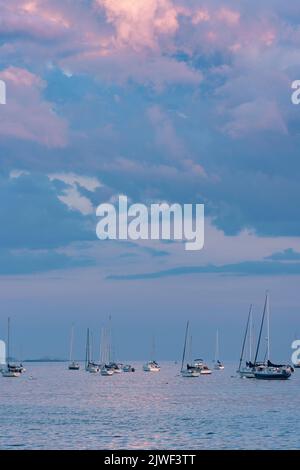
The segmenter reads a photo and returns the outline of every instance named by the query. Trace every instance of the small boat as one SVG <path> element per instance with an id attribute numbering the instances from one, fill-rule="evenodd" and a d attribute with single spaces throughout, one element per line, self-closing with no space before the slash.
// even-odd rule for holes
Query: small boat
<path id="1" fill-rule="evenodd" d="M 16 378 L 20 376 L 21 374 L 22 373 L 15 370 L 8 368 L 1 370 L 1 372 L 3 377 L 8 378 Z"/>
<path id="2" fill-rule="evenodd" d="M 219 360 L 217 360 L 214 365 L 214 370 L 224 370 L 225 367 L 224 366 Z"/>
<path id="3" fill-rule="evenodd" d="M 143 371 L 146 372 L 158 372 L 160 371 L 160 367 L 156 361 L 154 359 L 153 361 L 149 361 L 145 364 L 143 366 Z"/>
<path id="4" fill-rule="evenodd" d="M 210 369 L 209 368 L 207 365 L 204 365 L 200 371 L 200 375 L 208 375 L 212 374 L 212 370 Z"/>
<path id="5" fill-rule="evenodd" d="M 108 369 L 110 369 L 114 372 L 112 373 L 119 373 L 123 372 L 123 366 L 120 364 L 118 364 L 114 362 L 111 362 L 107 365 L 104 366 Z"/>
<path id="6" fill-rule="evenodd" d="M 24 371 L 25 373 L 25 369 L 22 364 L 16 365 L 17 364 L 12 364 L 8 361 L 10 361 L 10 318 L 8 318 L 7 340 L 7 364 L 1 371 L 2 376 L 6 378 L 16 378 L 20 376 Z"/>
<path id="7" fill-rule="evenodd" d="M 238 371 L 239 374 L 241 378 L 255 378 L 254 371 L 253 367 L 246 365 L 245 366 L 240 368 Z"/>
<path id="8" fill-rule="evenodd" d="M 79 363 L 78 363 L 74 361 L 70 363 L 69 362 L 68 369 L 71 370 L 79 370 L 80 368 L 80 367 Z"/>
<path id="9" fill-rule="evenodd" d="M 190 369 L 194 369 L 199 372 L 199 375 L 210 375 L 212 372 L 212 370 L 206 365 L 202 359 L 195 359 L 192 365 L 189 365 L 188 363 L 187 368 Z"/>
<path id="10" fill-rule="evenodd" d="M 219 332 L 217 329 L 216 336 L 216 344 L 215 355 L 214 366 L 214 370 L 224 370 L 224 366 L 219 359 Z"/>
<path id="11" fill-rule="evenodd" d="M 298 362 L 292 366 L 295 368 L 300 368 L 300 361 Z"/>
<path id="12" fill-rule="evenodd" d="M 94 374 L 98 373 L 100 369 L 98 365 L 94 363 L 91 362 L 87 364 L 86 369 L 87 372 Z"/>
<path id="13" fill-rule="evenodd" d="M 160 367 L 156 360 L 152 360 L 150 361 L 149 361 L 143 365 L 143 371 L 146 372 L 159 372 L 161 368 Z M 152 347 L 150 353 L 150 357 L 154 358 L 156 356 L 155 339 L 154 335 L 153 334 L 152 341 Z"/>
<path id="14" fill-rule="evenodd" d="M 114 370 L 110 368 L 108 368 L 104 366 L 105 367 L 101 367 L 100 372 L 101 375 L 104 376 L 112 376 L 114 374 Z"/>
<path id="15" fill-rule="evenodd" d="M 131 364 L 127 364 L 123 366 L 123 372 L 135 372 L 135 368 L 130 365 Z"/>
<path id="16" fill-rule="evenodd" d="M 200 372 L 193 368 L 191 369 L 185 369 L 181 371 L 181 373 L 182 377 L 189 378 L 193 378 L 198 377 L 200 376 Z"/>
<path id="17" fill-rule="evenodd" d="M 184 343 L 183 354 L 182 359 L 181 368 L 180 372 L 182 377 L 187 378 L 195 378 L 200 376 L 200 372 L 196 367 L 188 365 L 187 363 L 186 368 L 184 367 L 185 359 L 186 354 L 188 337 L 189 321 L 187 321 Z"/>
<path id="18" fill-rule="evenodd" d="M 201 370 L 204 365 L 204 363 L 203 359 L 195 359 L 193 363 L 193 366 L 196 368 Z"/>
<path id="19" fill-rule="evenodd" d="M 71 331 L 70 348 L 70 352 L 68 369 L 71 370 L 79 370 L 80 368 L 80 367 L 79 363 L 75 362 L 73 359 L 73 350 L 74 332 L 74 325 L 72 325 Z"/>

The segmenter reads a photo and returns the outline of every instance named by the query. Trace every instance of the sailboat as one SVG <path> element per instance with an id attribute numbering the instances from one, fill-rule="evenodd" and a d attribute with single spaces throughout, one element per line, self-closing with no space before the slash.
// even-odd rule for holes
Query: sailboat
<path id="1" fill-rule="evenodd" d="M 115 366 L 111 361 L 111 329 L 102 328 L 101 332 L 100 349 L 100 372 L 102 376 L 111 376 L 114 374 L 115 370 Z"/>
<path id="2" fill-rule="evenodd" d="M 24 370 L 22 364 L 18 365 L 12 364 L 10 362 L 10 318 L 8 318 L 7 340 L 7 362 L 6 366 L 1 372 L 3 377 L 10 378 L 16 378 L 20 376 Z"/>
<path id="3" fill-rule="evenodd" d="M 219 332 L 217 329 L 216 334 L 216 347 L 215 352 L 214 369 L 217 370 L 224 370 L 224 366 L 219 359 Z"/>
<path id="4" fill-rule="evenodd" d="M 125 366 L 124 364 L 122 368 L 124 373 L 125 371 L 126 373 L 131 372 L 135 372 L 135 368 L 130 364 L 125 364 Z"/>
<path id="5" fill-rule="evenodd" d="M 267 290 L 265 301 L 262 319 L 259 337 L 256 352 L 253 368 L 254 375 L 256 379 L 263 380 L 287 380 L 291 375 L 293 371 L 292 367 L 288 365 L 279 365 L 273 364 L 270 360 L 270 315 L 269 298 L 269 294 Z M 265 318 L 267 315 L 267 350 L 266 359 L 263 363 L 258 363 L 257 359 L 259 351 L 261 339 Z"/>
<path id="6" fill-rule="evenodd" d="M 239 365 L 237 372 L 243 378 L 255 378 L 252 361 L 252 328 L 253 330 L 252 321 L 253 323 L 252 314 L 252 309 L 253 307 L 251 303 L 250 307 L 247 320 L 245 333 L 244 336 L 241 353 Z M 244 356 L 245 346 L 246 348 L 247 337 L 249 337 L 249 360 L 242 368 L 242 364 Z"/>
<path id="7" fill-rule="evenodd" d="M 187 321 L 184 343 L 183 353 L 180 374 L 181 372 L 182 377 L 188 378 L 192 378 L 199 377 L 200 375 L 200 371 L 198 371 L 195 367 L 189 366 L 189 364 L 186 365 L 186 369 L 184 366 L 186 353 L 187 348 L 187 344 L 189 325 L 189 321 Z"/>
<path id="8" fill-rule="evenodd" d="M 99 366 L 93 362 L 91 353 L 91 349 L 90 332 L 89 327 L 87 330 L 86 346 L 86 350 L 85 369 L 86 371 L 94 374 L 99 372 Z"/>
<path id="9" fill-rule="evenodd" d="M 80 368 L 80 367 L 79 363 L 75 362 L 73 359 L 73 351 L 74 333 L 74 325 L 72 325 L 71 331 L 70 348 L 70 352 L 68 369 L 71 370 L 79 370 Z"/>
<path id="10" fill-rule="evenodd" d="M 160 367 L 156 360 L 152 359 L 154 360 L 149 361 L 143 365 L 143 371 L 146 372 L 158 372 L 160 371 Z M 154 359 L 155 355 L 155 340 L 153 336 L 152 347 L 152 356 Z"/>

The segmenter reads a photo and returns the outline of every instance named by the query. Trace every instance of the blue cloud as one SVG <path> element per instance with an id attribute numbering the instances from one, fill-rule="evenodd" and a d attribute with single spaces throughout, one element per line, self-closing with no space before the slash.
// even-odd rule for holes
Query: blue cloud
<path id="1" fill-rule="evenodd" d="M 271 255 L 264 258 L 266 259 L 278 261 L 295 261 L 300 260 L 300 252 L 298 252 L 294 250 L 291 248 L 287 248 L 281 252 L 276 252 Z"/>
<path id="2" fill-rule="evenodd" d="M 86 241 L 95 240 L 96 236 L 94 231 L 95 225 L 90 217 L 84 216 L 77 211 L 71 210 L 57 198 L 60 194 L 57 184 L 53 183 L 46 176 L 37 173 L 28 175 L 24 174 L 16 178 L 0 175 L 0 196 L 2 203 L 0 207 L 0 218 L 1 222 L 0 235 L 0 248 L 15 249 L 48 249 L 66 246 L 75 241 Z M 61 190 L 65 187 L 60 185 Z"/>
<path id="3" fill-rule="evenodd" d="M 209 274 L 224 274 L 240 276 L 266 276 L 289 275 L 300 275 L 300 263 L 286 263 L 262 261 L 247 261 L 239 263 L 218 266 L 214 265 L 194 266 L 179 267 L 155 272 L 118 275 L 110 275 L 106 279 L 119 281 L 126 280 L 147 280 L 178 276 Z"/>
<path id="4" fill-rule="evenodd" d="M 95 263 L 92 260 L 84 257 L 74 256 L 69 256 L 62 253 L 59 253 L 54 250 L 34 251 L 29 250 L 23 251 L 18 251 L 0 250 L 0 275 L 26 275 L 46 272 L 54 270 L 70 269 L 91 266 Z"/>

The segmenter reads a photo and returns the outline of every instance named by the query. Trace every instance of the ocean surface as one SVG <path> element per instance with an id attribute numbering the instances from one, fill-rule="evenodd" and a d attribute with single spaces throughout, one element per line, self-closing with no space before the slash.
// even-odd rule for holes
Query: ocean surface
<path id="1" fill-rule="evenodd" d="M 196 378 L 182 378 L 179 374 L 179 366 L 172 363 L 161 363 L 162 368 L 159 373 L 143 373 L 141 363 L 133 363 L 137 372 L 116 374 L 111 377 L 90 374 L 83 371 L 68 371 L 66 364 L 26 364 L 27 372 L 19 379 L 0 378 L 1 401 L 0 406 L 0 449 L 242 449 L 300 449 L 300 370 L 296 370 L 289 381 L 260 381 L 238 378 L 235 373 L 236 365 L 225 363 L 225 371 L 213 371 L 213 375 Z"/>

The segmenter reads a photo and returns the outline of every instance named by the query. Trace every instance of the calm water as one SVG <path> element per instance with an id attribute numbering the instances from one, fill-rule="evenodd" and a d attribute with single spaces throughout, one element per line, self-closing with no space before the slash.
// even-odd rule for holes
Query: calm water
<path id="1" fill-rule="evenodd" d="M 222 449 L 300 449 L 300 370 L 296 370 L 292 378 L 285 382 L 270 382 L 241 379 L 234 376 L 235 366 L 226 364 L 225 371 L 216 371 L 210 376 L 191 379 L 180 378 L 177 366 L 171 363 L 162 363 L 162 371 L 156 374 L 142 373 L 141 364 L 134 364 L 138 370 L 132 374 L 121 374 L 110 377 L 89 374 L 82 371 L 68 371 L 65 364 L 37 365 L 27 364 L 27 373 L 19 379 L 0 379 L 1 398 L 0 411 L 0 449 Z"/>

